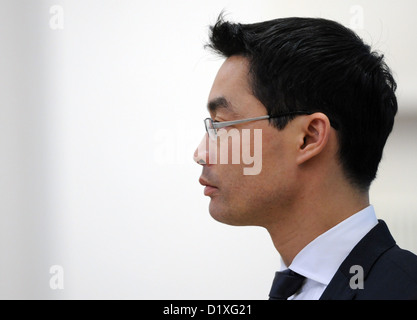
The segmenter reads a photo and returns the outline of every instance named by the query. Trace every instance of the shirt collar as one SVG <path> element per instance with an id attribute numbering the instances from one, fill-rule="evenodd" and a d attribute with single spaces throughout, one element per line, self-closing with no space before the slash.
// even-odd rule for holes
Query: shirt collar
<path id="1" fill-rule="evenodd" d="M 316 238 L 301 250 L 295 257 L 289 267 L 292 270 L 308 278 L 323 284 L 327 286 L 341 264 L 359 241 L 378 223 L 373 206 L 371 205 L 349 217 Z M 285 263 L 281 260 L 281 269 L 286 269 Z"/>

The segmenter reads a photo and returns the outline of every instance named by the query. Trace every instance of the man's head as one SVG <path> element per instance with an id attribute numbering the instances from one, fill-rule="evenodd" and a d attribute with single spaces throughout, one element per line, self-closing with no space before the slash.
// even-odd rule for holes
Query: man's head
<path id="1" fill-rule="evenodd" d="M 343 179 L 353 188 L 363 192 L 367 191 L 376 174 L 386 140 L 392 129 L 397 108 L 395 93 L 396 84 L 382 57 L 375 53 L 352 31 L 333 21 L 308 18 L 287 18 L 252 24 L 237 24 L 226 22 L 221 17 L 211 29 L 209 47 L 226 58 L 213 84 L 208 105 L 212 118 L 220 122 L 269 115 L 271 119 L 251 122 L 236 126 L 237 130 L 262 128 L 262 171 L 256 176 L 244 176 L 240 165 L 205 164 L 203 170 L 202 179 L 205 184 L 211 184 L 218 187 L 211 195 L 210 213 L 217 219 L 231 224 L 266 224 L 261 221 L 273 216 L 272 211 L 292 206 L 308 184 L 308 176 L 317 175 L 325 184 L 332 179 Z M 275 117 L 297 111 L 309 114 Z"/>

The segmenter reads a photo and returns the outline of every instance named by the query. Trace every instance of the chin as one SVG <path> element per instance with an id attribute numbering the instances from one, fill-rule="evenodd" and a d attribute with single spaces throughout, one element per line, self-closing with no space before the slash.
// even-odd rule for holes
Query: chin
<path id="1" fill-rule="evenodd" d="M 209 206 L 209 210 L 211 217 L 217 221 L 228 225 L 237 226 L 242 226 L 257 225 L 249 222 L 247 218 L 248 214 L 242 210 L 240 210 L 235 207 L 231 205 L 220 205 L 216 200 L 218 199 L 212 199 Z"/>

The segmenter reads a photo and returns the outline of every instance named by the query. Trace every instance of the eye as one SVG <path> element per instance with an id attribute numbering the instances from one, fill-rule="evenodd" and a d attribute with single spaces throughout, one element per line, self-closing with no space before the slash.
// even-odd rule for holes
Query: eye
<path id="1" fill-rule="evenodd" d="M 213 120 L 213 123 L 221 123 L 225 121 Z M 227 127 L 223 127 L 221 128 L 225 128 Z"/>
<path id="2" fill-rule="evenodd" d="M 229 120 L 222 120 L 224 119 L 216 120 L 218 119 L 213 119 L 213 123 L 222 123 L 227 121 Z M 217 130 L 223 129 L 227 131 L 229 130 L 231 126 L 223 126 L 219 129 Z"/>

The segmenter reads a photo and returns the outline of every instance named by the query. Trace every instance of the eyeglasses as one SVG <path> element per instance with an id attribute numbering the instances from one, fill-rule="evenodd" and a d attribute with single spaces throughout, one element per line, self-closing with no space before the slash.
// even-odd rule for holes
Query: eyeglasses
<path id="1" fill-rule="evenodd" d="M 244 119 L 231 121 L 215 122 L 210 118 L 206 118 L 204 121 L 206 130 L 209 136 L 212 140 L 216 140 L 217 138 L 217 130 L 225 127 L 242 123 L 255 121 L 267 119 L 276 118 L 282 117 L 295 114 L 302 115 L 307 115 L 312 114 L 312 112 L 302 111 L 291 111 L 293 112 L 283 113 L 275 116 L 271 116 L 267 115 L 258 117 Z"/>

